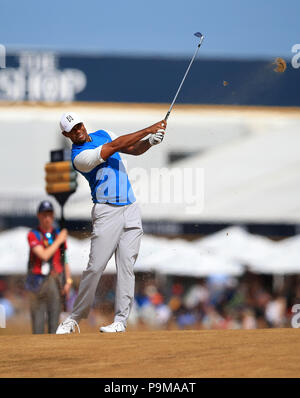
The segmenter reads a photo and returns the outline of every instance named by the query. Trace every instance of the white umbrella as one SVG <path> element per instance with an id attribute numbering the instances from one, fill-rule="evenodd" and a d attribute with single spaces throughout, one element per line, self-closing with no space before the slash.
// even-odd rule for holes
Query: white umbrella
<path id="1" fill-rule="evenodd" d="M 25 227 L 20 227 L 5 231 L 0 233 L 0 275 L 9 274 L 26 274 L 29 251 L 27 236 L 30 229 Z M 68 247 L 67 252 L 67 256 L 71 271 L 73 275 L 80 275 L 87 266 L 89 261 L 90 239 L 76 239 L 69 235 L 67 242 Z M 152 268 L 144 265 L 143 260 L 153 253 L 158 253 L 166 243 L 167 239 L 161 239 L 150 236 L 144 236 L 142 240 L 140 253 L 135 266 L 135 271 L 147 271 L 152 270 Z M 115 259 L 113 255 L 106 268 L 105 273 L 115 273 L 116 271 Z"/>
<path id="2" fill-rule="evenodd" d="M 168 274 L 199 276 L 208 276 L 214 274 L 240 275 L 242 271 L 241 264 L 247 264 L 253 272 L 281 274 L 288 273 L 300 273 L 300 235 L 278 242 L 274 242 L 266 238 L 248 233 L 240 227 L 231 227 L 202 239 L 192 242 L 188 242 L 181 239 L 167 239 L 146 235 L 142 238 L 140 252 L 135 267 L 135 271 L 145 272 L 151 271 Z M 0 274 L 25 274 L 27 270 L 27 265 L 29 250 L 27 239 L 28 228 L 20 227 L 0 233 Z M 90 245 L 90 239 L 79 240 L 69 236 L 67 253 L 72 275 L 80 275 L 87 266 L 89 257 Z M 114 255 L 109 262 L 105 271 L 107 273 L 116 273 Z"/>
<path id="3" fill-rule="evenodd" d="M 145 265 L 152 265 L 157 272 L 164 274 L 183 275 L 187 276 L 202 277 L 217 274 L 240 275 L 243 271 L 241 266 L 235 261 L 223 258 L 215 254 L 201 253 L 197 247 L 193 243 L 184 241 L 179 239 L 176 239 L 168 242 L 170 243 L 160 252 L 156 253 L 144 260 Z"/>
<path id="4" fill-rule="evenodd" d="M 171 241 L 165 238 L 159 238 L 154 236 L 148 235 L 144 235 L 142 239 L 139 254 L 136 263 L 134 267 L 135 271 L 142 272 L 153 272 L 157 269 L 155 267 L 156 261 L 150 260 L 153 259 L 158 258 L 162 256 L 164 251 L 169 247 L 170 247 Z"/>
<path id="5" fill-rule="evenodd" d="M 261 261 L 251 265 L 250 269 L 254 272 L 266 273 L 275 274 L 300 274 L 300 235 L 298 235 L 293 237 L 285 239 L 276 243 L 276 245 L 272 253 L 268 253 Z"/>
<path id="6" fill-rule="evenodd" d="M 27 271 L 27 267 L 29 251 L 29 247 L 27 241 L 27 234 L 30 228 L 20 227 L 6 231 L 0 233 L 0 274 L 4 275 L 7 274 L 25 274 Z"/>
<path id="7" fill-rule="evenodd" d="M 264 258 L 268 256 L 272 256 L 276 249 L 276 243 L 265 237 L 248 233 L 247 231 L 240 227 L 234 226 L 235 227 L 230 227 L 204 238 L 200 239 L 195 242 L 201 250 L 207 253 L 215 253 L 225 258 L 234 260 L 243 264 L 252 265 L 254 266 L 264 262 Z"/>

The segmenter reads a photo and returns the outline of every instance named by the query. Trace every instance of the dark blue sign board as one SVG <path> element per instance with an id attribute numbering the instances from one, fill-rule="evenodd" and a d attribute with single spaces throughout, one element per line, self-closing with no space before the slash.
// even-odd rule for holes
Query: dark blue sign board
<path id="1" fill-rule="evenodd" d="M 54 53 L 44 52 L 20 52 L 22 53 L 7 55 L 6 69 L 0 69 L 0 100 L 13 101 L 50 101 L 54 102 L 71 101 L 150 103 L 170 103 L 185 72 L 190 59 L 160 58 L 143 57 L 83 56 L 59 55 Z M 274 60 L 267 61 L 257 60 L 213 60 L 199 57 L 194 63 L 177 100 L 177 103 L 190 104 L 258 105 L 273 106 L 300 106 L 300 68 L 296 69 L 288 61 L 286 70 L 282 73 L 276 72 Z"/>

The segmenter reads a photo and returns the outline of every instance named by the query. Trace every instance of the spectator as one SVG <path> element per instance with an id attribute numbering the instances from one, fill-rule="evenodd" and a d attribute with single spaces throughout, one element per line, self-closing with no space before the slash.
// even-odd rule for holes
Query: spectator
<path id="1" fill-rule="evenodd" d="M 205 314 L 203 317 L 202 322 L 205 329 L 223 329 L 224 319 L 212 305 L 208 305 L 206 306 L 205 307 Z"/>
<path id="2" fill-rule="evenodd" d="M 246 329 L 247 330 L 252 329 L 256 329 L 257 328 L 257 324 L 254 311 L 252 309 L 248 308 L 246 308 L 242 313 L 242 329 Z"/>
<path id="3" fill-rule="evenodd" d="M 14 308 L 13 304 L 7 295 L 4 291 L 0 291 L 0 305 L 4 308 L 6 320 L 14 316 L 15 312 L 15 308 Z"/>
<path id="4" fill-rule="evenodd" d="M 207 303 L 207 302 L 209 298 L 209 293 L 208 289 L 205 285 L 204 283 L 199 281 L 199 282 L 191 287 L 188 291 L 184 298 L 184 304 L 186 308 L 191 309 L 201 304 Z"/>
<path id="5" fill-rule="evenodd" d="M 187 329 L 192 327 L 196 324 L 197 320 L 197 318 L 193 311 L 189 311 L 183 304 L 177 312 L 176 322 L 180 329 Z"/>
<path id="6" fill-rule="evenodd" d="M 283 327 L 285 323 L 287 307 L 285 298 L 280 296 L 274 296 L 267 304 L 265 310 L 265 316 L 266 320 L 271 327 Z"/>
<path id="7" fill-rule="evenodd" d="M 26 287 L 30 294 L 30 305 L 32 325 L 32 330 L 34 334 L 43 334 L 45 329 L 45 323 L 47 318 L 48 324 L 48 333 L 55 333 L 59 323 L 60 314 L 62 310 L 63 296 L 68 296 L 72 281 L 69 267 L 66 258 L 66 245 L 67 233 L 66 229 L 60 230 L 54 227 L 54 210 L 52 204 L 48 201 L 44 201 L 39 204 L 37 215 L 39 223 L 38 227 L 31 230 L 28 234 L 28 241 L 30 249 L 28 265 L 28 272 L 26 280 Z"/>
<path id="8" fill-rule="evenodd" d="M 171 290 L 172 294 L 170 298 L 169 297 L 168 305 L 170 309 L 176 317 L 178 314 L 183 305 L 183 299 L 184 289 L 182 284 L 178 283 L 174 283 Z"/>

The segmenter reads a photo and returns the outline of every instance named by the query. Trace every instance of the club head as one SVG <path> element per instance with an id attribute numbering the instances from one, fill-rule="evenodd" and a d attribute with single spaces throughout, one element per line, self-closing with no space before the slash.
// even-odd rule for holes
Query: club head
<path id="1" fill-rule="evenodd" d="M 199 49 L 201 45 L 204 38 L 204 35 L 199 32 L 197 32 L 193 34 L 195 35 L 195 36 L 201 39 L 200 40 L 200 41 L 198 45 L 198 47 Z"/>
<path id="2" fill-rule="evenodd" d="M 205 37 L 199 32 L 197 32 L 193 34 L 197 37 L 202 38 Z"/>

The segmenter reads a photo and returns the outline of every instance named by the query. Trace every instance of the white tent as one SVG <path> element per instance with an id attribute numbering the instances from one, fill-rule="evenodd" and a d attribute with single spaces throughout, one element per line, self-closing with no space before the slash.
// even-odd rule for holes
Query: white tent
<path id="1" fill-rule="evenodd" d="M 255 263 L 251 264 L 250 269 L 254 272 L 260 273 L 285 274 L 300 274 L 300 235 L 295 236 L 276 243 L 274 250 L 266 254 L 265 256 Z"/>
<path id="2" fill-rule="evenodd" d="M 231 259 L 222 257 L 217 254 L 201 253 L 193 242 L 187 242 L 181 239 L 175 239 L 168 242 L 165 247 L 148 256 L 144 261 L 144 265 L 152 265 L 157 272 L 164 274 L 183 275 L 187 276 L 202 277 L 217 274 L 224 274 L 237 276 L 242 274 L 243 270 L 240 264 Z"/>
<path id="3" fill-rule="evenodd" d="M 221 274 L 237 276 L 242 274 L 246 265 L 252 272 L 259 273 L 281 274 L 300 273 L 300 235 L 278 242 L 274 242 L 267 238 L 251 234 L 239 227 L 231 227 L 201 239 L 192 242 L 188 242 L 182 239 L 172 239 L 162 238 L 146 235 L 142 239 L 140 251 L 135 267 L 135 272 L 154 272 L 164 274 L 181 275 L 199 277 L 203 277 Z M 21 227 L 0 233 L 0 275 L 9 274 L 25 274 L 27 270 L 27 264 L 29 250 L 27 240 L 28 228 Z M 73 275 L 80 275 L 88 264 L 90 245 L 90 239 L 79 240 L 69 236 L 68 241 L 68 260 Z M 107 266 L 105 273 L 116 273 L 115 260 L 113 256 Z"/>
<path id="4" fill-rule="evenodd" d="M 135 272 L 145 272 L 150 271 L 168 274 L 194 276 L 206 276 L 218 273 L 234 275 L 240 275 L 242 272 L 241 266 L 234 261 L 212 254 L 202 254 L 192 242 L 187 242 L 181 239 L 172 240 L 145 235 L 142 240 L 140 253 L 135 266 Z M 29 250 L 27 240 L 28 228 L 21 227 L 0 233 L 0 275 L 7 274 L 25 274 L 27 270 L 27 263 Z M 68 260 L 72 273 L 79 275 L 86 267 L 88 263 L 90 244 L 90 239 L 81 240 L 70 237 L 68 239 Z M 114 257 L 112 257 L 107 266 L 105 273 L 114 273 L 116 269 Z"/>
<path id="5" fill-rule="evenodd" d="M 246 265 L 253 273 L 280 274 L 295 274 L 300 273 L 300 235 L 277 242 L 275 242 L 265 237 L 248 233 L 247 231 L 240 227 L 235 226 L 220 231 L 207 237 L 200 239 L 195 242 L 203 253 L 213 253 L 217 254 L 223 258 L 234 260 L 241 264 Z"/>
<path id="6" fill-rule="evenodd" d="M 198 246 L 200 250 L 206 253 L 216 253 L 223 257 L 231 259 L 247 265 L 252 264 L 261 263 L 265 257 L 272 254 L 276 246 L 276 243 L 265 237 L 248 233 L 245 229 L 237 226 L 233 226 L 222 230 L 199 240 L 195 242 Z"/>
<path id="7" fill-rule="evenodd" d="M 30 228 L 20 227 L 0 233 L 0 275 L 9 274 L 25 274 L 27 271 L 27 265 L 29 250 L 27 239 L 27 234 Z M 80 240 L 69 236 L 68 239 L 68 249 L 67 253 L 72 273 L 75 274 L 80 274 L 85 268 L 88 262 L 90 243 L 89 239 Z M 112 259 L 107 266 L 107 271 L 113 270 L 115 264 Z"/>
<path id="8" fill-rule="evenodd" d="M 28 228 L 22 227 L 10 230 L 0 233 L 0 275 L 11 274 L 24 274 L 27 269 L 27 263 L 29 251 L 28 244 L 26 238 Z"/>

